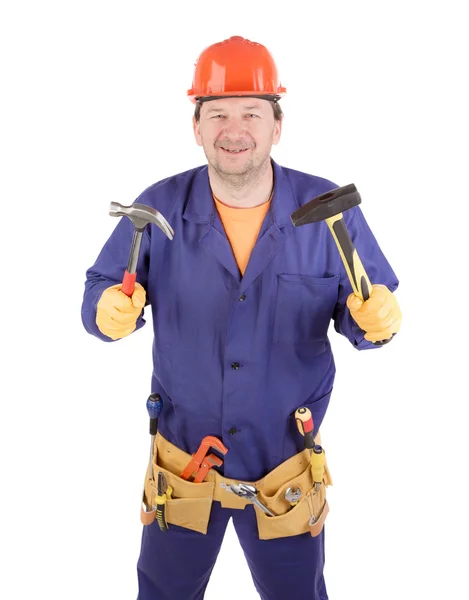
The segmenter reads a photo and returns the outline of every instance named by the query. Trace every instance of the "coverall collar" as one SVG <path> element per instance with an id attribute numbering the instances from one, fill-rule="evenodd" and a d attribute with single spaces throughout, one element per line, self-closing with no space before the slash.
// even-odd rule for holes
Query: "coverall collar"
<path id="1" fill-rule="evenodd" d="M 206 223 L 213 222 L 214 215 L 216 210 L 212 195 L 208 173 L 208 166 L 203 166 L 198 172 L 195 177 L 193 186 L 183 215 L 186 220 L 198 223 Z M 287 226 L 293 226 L 290 219 L 290 214 L 300 207 L 293 193 L 289 181 L 283 171 L 281 166 L 271 159 L 274 175 L 274 191 L 271 204 L 271 217 L 274 223 L 280 228 Z"/>

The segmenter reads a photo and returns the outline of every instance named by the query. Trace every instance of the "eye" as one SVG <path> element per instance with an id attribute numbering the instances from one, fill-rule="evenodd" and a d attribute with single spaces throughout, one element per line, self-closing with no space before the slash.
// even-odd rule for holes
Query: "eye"
<path id="1" fill-rule="evenodd" d="M 218 114 L 219 115 L 214 115 L 214 116 L 210 118 L 214 119 L 220 119 L 224 118 L 224 115 Z"/>
<path id="2" fill-rule="evenodd" d="M 253 113 L 249 113 L 247 116 L 250 118 L 259 118 L 259 116 L 258 115 Z"/>

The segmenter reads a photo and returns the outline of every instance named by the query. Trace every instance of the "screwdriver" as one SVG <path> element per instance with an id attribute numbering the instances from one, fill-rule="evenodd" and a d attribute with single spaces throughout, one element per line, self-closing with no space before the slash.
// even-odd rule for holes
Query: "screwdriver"
<path id="1" fill-rule="evenodd" d="M 153 467 L 152 463 L 153 453 L 154 440 L 157 433 L 158 425 L 158 418 L 161 412 L 163 404 L 161 397 L 158 393 L 152 393 L 148 398 L 146 404 L 147 410 L 150 417 L 150 427 L 149 429 L 151 437 L 150 458 L 150 471 L 149 476 L 151 480 L 153 476 Z"/>
<path id="2" fill-rule="evenodd" d="M 310 450 L 310 462 L 314 485 L 317 492 L 320 488 L 320 486 L 323 479 L 325 467 L 325 454 L 322 447 L 314 442 L 314 424 L 311 412 L 307 407 L 299 407 L 295 413 L 295 417 L 298 429 L 305 439 L 305 448 Z"/>
<path id="3" fill-rule="evenodd" d="M 305 437 L 304 445 L 306 449 L 311 449 L 315 446 L 314 437 L 314 425 L 312 415 L 310 410 L 306 407 L 301 407 L 296 410 L 295 415 L 297 426 L 301 434 Z"/>

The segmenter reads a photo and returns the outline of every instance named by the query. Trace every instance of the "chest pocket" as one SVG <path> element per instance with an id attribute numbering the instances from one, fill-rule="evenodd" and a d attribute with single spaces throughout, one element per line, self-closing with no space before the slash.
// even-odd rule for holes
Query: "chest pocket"
<path id="1" fill-rule="evenodd" d="M 273 343 L 302 343 L 322 340 L 326 338 L 333 311 L 338 298 L 339 275 L 322 278 L 303 275 L 281 274 L 278 278 L 278 289 L 274 322 Z"/>

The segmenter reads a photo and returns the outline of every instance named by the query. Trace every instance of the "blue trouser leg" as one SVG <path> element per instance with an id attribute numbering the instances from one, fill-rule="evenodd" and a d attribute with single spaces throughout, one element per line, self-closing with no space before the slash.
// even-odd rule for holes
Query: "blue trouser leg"
<path id="1" fill-rule="evenodd" d="M 297 600 L 328 600 L 323 574 L 324 562 L 324 528 L 320 535 L 314 538 L 308 533 L 296 536 L 266 540 L 259 540 L 255 515 L 253 506 L 247 506 L 244 510 L 233 511 L 233 523 L 248 563 L 255 586 L 262 600 L 283 600 L 290 598 Z"/>
<path id="2" fill-rule="evenodd" d="M 143 529 L 141 551 L 137 566 L 139 590 L 138 600 L 202 600 L 214 565 L 219 552 L 229 519 L 233 511 L 221 508 L 219 502 L 213 502 L 208 530 L 206 535 L 170 524 L 168 531 L 162 533 L 156 521 Z"/>
<path id="3" fill-rule="evenodd" d="M 161 532 L 156 521 L 152 525 L 144 527 L 140 557 L 138 562 L 139 600 L 202 600 L 214 565 L 219 552 L 230 516 L 232 516 L 235 529 L 244 552 L 256 588 L 262 600 L 284 600 L 291 597 L 297 600 L 328 600 L 323 574 L 324 562 L 324 531 L 315 538 L 308 534 L 270 540 L 259 540 L 256 519 L 253 506 L 249 505 L 243 510 L 222 509 L 218 502 L 213 502 L 208 532 L 204 535 L 170 524 L 168 532 Z"/>

